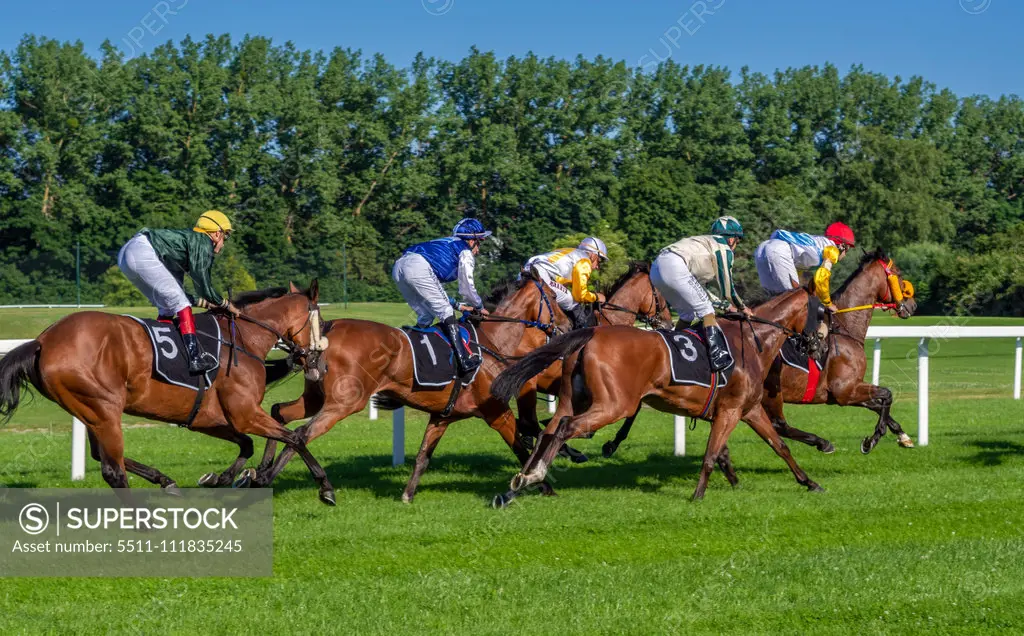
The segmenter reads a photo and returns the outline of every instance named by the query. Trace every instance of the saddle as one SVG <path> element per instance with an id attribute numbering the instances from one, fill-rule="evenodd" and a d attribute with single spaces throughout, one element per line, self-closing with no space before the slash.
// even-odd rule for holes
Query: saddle
<path id="1" fill-rule="evenodd" d="M 695 329 L 688 328 L 681 330 L 672 330 L 662 329 L 658 330 L 669 353 L 671 366 L 671 386 L 690 385 L 716 389 L 726 385 L 735 367 L 735 363 L 722 371 L 712 375 L 707 347 L 703 335 Z M 731 346 L 726 338 L 725 345 L 732 355 Z"/>
<path id="2" fill-rule="evenodd" d="M 181 336 L 176 326 L 171 323 L 150 319 L 144 319 L 133 316 L 127 316 L 140 324 L 149 336 L 153 351 L 153 370 L 152 377 L 156 380 L 196 391 L 200 391 L 212 385 L 218 375 L 219 366 L 203 375 L 191 375 L 188 369 L 188 362 Z M 197 334 L 201 347 L 219 360 L 221 348 L 221 332 L 219 324 L 213 314 L 201 313 L 194 316 Z"/>
<path id="3" fill-rule="evenodd" d="M 479 367 L 466 376 L 459 378 L 457 374 L 457 367 L 448 338 L 438 326 L 426 328 L 405 326 L 401 330 L 409 343 L 413 358 L 414 379 L 413 390 L 436 390 L 449 384 L 457 379 L 461 380 L 461 385 L 465 386 L 471 383 L 479 371 Z M 478 335 L 474 326 L 469 323 L 460 323 L 461 346 L 478 355 L 482 354 L 478 341 Z"/>

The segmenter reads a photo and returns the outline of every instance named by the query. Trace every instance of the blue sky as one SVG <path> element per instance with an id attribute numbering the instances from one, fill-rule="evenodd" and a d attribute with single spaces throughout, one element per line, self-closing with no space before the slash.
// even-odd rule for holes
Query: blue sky
<path id="1" fill-rule="evenodd" d="M 1024 20 L 1024 0 L 789 0 L 685 0 L 681 2 L 642 0 L 322 0 L 144 0 L 22 0 L 6 4 L 0 30 L 0 48 L 11 51 L 25 32 L 83 42 L 92 53 L 107 38 L 129 55 L 170 39 L 226 32 L 237 38 L 246 33 L 268 36 L 278 42 L 293 41 L 302 48 L 325 49 L 341 46 L 383 53 L 390 62 L 405 67 L 418 51 L 441 58 L 460 59 L 473 44 L 503 57 L 532 51 L 544 57 L 607 56 L 640 67 L 669 55 L 679 63 L 724 65 L 735 71 L 746 65 L 758 71 L 831 62 L 844 71 L 858 62 L 870 70 L 905 77 L 917 74 L 960 95 L 1024 93 L 1024 41 L 1019 32 Z"/>

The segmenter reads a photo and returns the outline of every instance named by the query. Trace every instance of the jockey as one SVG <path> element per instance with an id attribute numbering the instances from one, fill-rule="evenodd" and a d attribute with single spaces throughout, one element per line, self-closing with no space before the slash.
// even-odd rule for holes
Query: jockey
<path id="1" fill-rule="evenodd" d="M 196 335 L 191 305 L 203 308 L 222 308 L 238 316 L 239 310 L 227 299 L 222 297 L 213 287 L 210 276 L 214 256 L 222 250 L 232 231 L 231 223 L 221 211 L 212 210 L 201 214 L 192 230 L 156 229 L 143 228 L 122 247 L 118 255 L 118 266 L 125 275 L 158 309 L 160 319 L 169 320 L 175 318 L 184 343 L 190 374 L 201 374 L 216 368 L 219 362 L 212 354 L 202 351 Z M 187 272 L 193 280 L 196 298 L 191 297 L 183 290 L 183 279 Z"/>
<path id="2" fill-rule="evenodd" d="M 664 296 L 669 304 L 680 316 L 680 323 L 692 322 L 696 318 L 702 318 L 702 326 L 712 371 L 720 371 L 734 363 L 726 345 L 724 334 L 716 320 L 715 309 L 735 309 L 749 316 L 753 315 L 736 291 L 732 277 L 733 249 L 744 234 L 741 224 L 732 216 L 723 216 L 713 222 L 709 235 L 685 238 L 663 249 L 652 263 L 650 277 L 653 284 Z M 704 287 L 714 281 L 724 301 Z"/>
<path id="3" fill-rule="evenodd" d="M 570 316 L 575 327 L 585 326 L 587 319 L 586 307 L 580 303 L 604 302 L 604 296 L 590 291 L 588 285 L 592 272 L 599 269 L 602 262 L 608 260 L 607 250 L 603 241 L 595 237 L 587 237 L 575 248 L 564 248 L 532 257 L 524 264 L 524 270 L 530 271 L 545 282 L 554 292 L 557 304 Z"/>
<path id="4" fill-rule="evenodd" d="M 824 237 L 781 230 L 774 231 L 768 240 L 760 244 L 755 252 L 755 260 L 762 287 L 772 296 L 801 286 L 798 271 L 814 270 L 813 278 L 815 294 L 829 311 L 835 313 L 837 309 L 831 300 L 830 291 L 831 268 L 856 244 L 853 230 L 844 223 L 835 222 L 827 226 Z"/>
<path id="5" fill-rule="evenodd" d="M 492 234 L 476 218 L 464 218 L 455 225 L 452 236 L 416 244 L 406 249 L 394 265 L 392 275 L 403 297 L 417 314 L 417 326 L 423 328 L 430 326 L 435 318 L 441 321 L 454 353 L 461 376 L 480 367 L 481 360 L 478 355 L 470 353 L 467 347 L 461 345 L 461 339 L 453 307 L 455 303 L 447 295 L 441 284 L 458 280 L 459 292 L 463 302 L 456 307 L 462 311 L 480 311 L 484 316 L 488 313 L 475 286 L 473 278 L 476 254 L 482 241 Z"/>

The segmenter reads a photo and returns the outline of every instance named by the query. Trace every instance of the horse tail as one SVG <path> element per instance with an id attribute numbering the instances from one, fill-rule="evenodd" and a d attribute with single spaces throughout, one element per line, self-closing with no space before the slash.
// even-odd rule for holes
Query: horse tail
<path id="1" fill-rule="evenodd" d="M 556 338 L 535 350 L 524 358 L 498 375 L 491 387 L 491 394 L 505 404 L 518 394 L 525 383 L 561 358 L 570 355 L 584 346 L 594 336 L 595 328 L 592 327 L 573 331 Z"/>
<path id="2" fill-rule="evenodd" d="M 22 390 L 39 386 L 38 375 L 36 366 L 41 345 L 37 339 L 17 347 L 0 359 L 0 424 L 6 424 L 12 417 L 20 402 Z"/>

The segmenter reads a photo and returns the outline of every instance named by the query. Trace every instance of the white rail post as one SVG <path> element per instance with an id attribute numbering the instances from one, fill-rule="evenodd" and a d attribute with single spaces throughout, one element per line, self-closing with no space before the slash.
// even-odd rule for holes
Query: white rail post
<path id="1" fill-rule="evenodd" d="M 393 455 L 392 460 L 395 467 L 404 464 L 405 454 L 405 413 L 404 406 L 393 411 Z"/>
<path id="2" fill-rule="evenodd" d="M 1013 396 L 1015 400 L 1021 400 L 1022 369 L 1022 337 L 1016 337 L 1015 370 Z"/>
<path id="3" fill-rule="evenodd" d="M 929 442 L 929 385 L 929 353 L 928 349 L 929 338 L 920 338 L 918 349 L 918 360 L 919 372 L 918 385 L 918 418 L 919 423 L 918 434 L 918 445 L 927 446 Z"/>
<path id="4" fill-rule="evenodd" d="M 876 338 L 874 342 L 872 379 L 872 384 L 877 386 L 879 384 L 880 374 L 881 352 L 881 338 Z"/>
<path id="5" fill-rule="evenodd" d="M 378 420 L 378 409 L 375 401 L 375 397 L 372 395 L 369 404 L 369 411 L 368 416 L 370 420 Z"/>
<path id="6" fill-rule="evenodd" d="M 73 418 L 72 427 L 72 442 L 71 481 L 78 481 L 84 480 L 85 476 L 86 456 L 86 429 L 84 424 L 76 418 Z"/>
<path id="7" fill-rule="evenodd" d="M 687 422 L 686 416 L 674 415 L 674 456 L 685 456 L 685 441 Z"/>
<path id="8" fill-rule="evenodd" d="M 549 413 L 554 414 L 556 410 L 557 398 L 553 395 L 547 395 L 547 408 Z"/>

